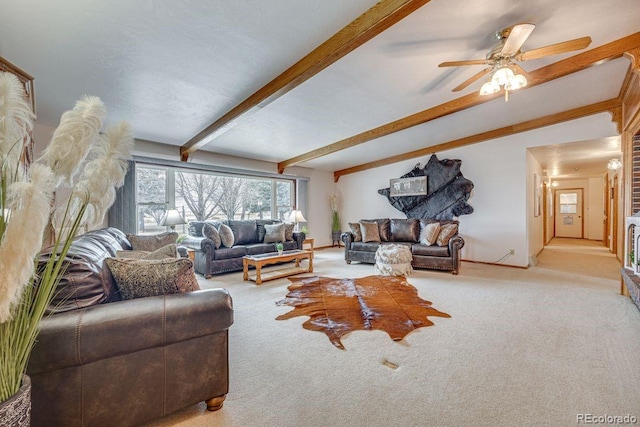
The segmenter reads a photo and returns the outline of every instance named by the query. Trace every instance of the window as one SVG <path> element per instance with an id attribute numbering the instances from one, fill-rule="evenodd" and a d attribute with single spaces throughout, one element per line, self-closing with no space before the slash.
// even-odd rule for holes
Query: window
<path id="1" fill-rule="evenodd" d="M 165 228 L 158 225 L 166 209 L 175 206 L 186 221 L 201 221 L 209 219 L 263 219 L 278 218 L 284 221 L 293 209 L 294 191 L 294 180 L 228 175 L 205 171 L 184 170 L 177 168 L 136 164 L 136 175 L 137 233 L 142 234 L 152 234 L 165 231 Z M 187 234 L 187 226 L 176 226 L 176 232 Z"/>

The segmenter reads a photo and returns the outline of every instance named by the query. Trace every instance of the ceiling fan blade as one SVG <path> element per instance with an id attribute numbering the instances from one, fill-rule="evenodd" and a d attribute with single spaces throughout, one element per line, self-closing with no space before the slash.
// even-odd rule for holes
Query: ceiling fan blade
<path id="1" fill-rule="evenodd" d="M 586 48 L 591 44 L 591 37 L 583 37 L 575 39 L 531 50 L 518 55 L 517 60 L 523 61 L 541 58 L 547 56 L 559 54 Z"/>
<path id="2" fill-rule="evenodd" d="M 466 66 L 464 65 L 487 65 L 487 61 L 483 59 L 481 60 L 472 60 L 456 61 L 444 62 L 440 64 L 439 63 L 439 67 Z"/>
<path id="3" fill-rule="evenodd" d="M 533 24 L 524 23 L 513 26 L 502 49 L 501 54 L 506 56 L 510 56 L 516 54 L 535 28 L 535 25 Z"/>
<path id="4" fill-rule="evenodd" d="M 453 89 L 452 90 L 453 92 L 457 92 L 462 90 L 469 86 L 471 84 L 478 80 L 484 76 L 490 73 L 493 69 L 492 67 L 489 67 L 475 74 L 471 77 Z"/>

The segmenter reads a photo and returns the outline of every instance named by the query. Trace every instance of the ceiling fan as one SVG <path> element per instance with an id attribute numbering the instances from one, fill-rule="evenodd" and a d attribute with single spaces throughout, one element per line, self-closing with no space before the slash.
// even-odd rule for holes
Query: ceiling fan
<path id="1" fill-rule="evenodd" d="M 527 22 L 511 26 L 496 32 L 495 37 L 500 41 L 487 54 L 485 59 L 442 62 L 438 67 L 446 67 L 476 65 L 486 65 L 490 66 L 477 73 L 454 88 L 453 92 L 461 91 L 476 81 L 489 74 L 493 74 L 492 78 L 483 85 L 480 94 L 485 95 L 498 92 L 503 87 L 508 101 L 508 91 L 527 86 L 527 72 L 517 63 L 520 62 L 583 49 L 589 46 L 591 42 L 591 37 L 583 37 L 546 46 L 523 52 L 521 48 L 536 26 Z"/>

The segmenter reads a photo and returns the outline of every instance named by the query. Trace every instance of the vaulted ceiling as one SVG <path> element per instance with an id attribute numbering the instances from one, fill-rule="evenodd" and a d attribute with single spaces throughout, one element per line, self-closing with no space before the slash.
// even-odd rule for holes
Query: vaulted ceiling
<path id="1" fill-rule="evenodd" d="M 508 0 L 381 0 L 316 0 L 174 1 L 72 0 L 57 2 L 0 0 L 0 55 L 35 77 L 38 123 L 55 126 L 61 114 L 85 93 L 102 97 L 109 111 L 109 121 L 129 120 L 136 138 L 175 145 L 178 160 L 181 146 L 185 159 L 194 149 L 279 163 L 280 170 L 293 165 L 336 171 L 336 176 L 366 167 L 370 163 L 410 152 L 422 156 L 432 148 L 474 143 L 547 124 L 612 110 L 631 63 L 621 53 L 640 47 L 640 6 L 636 0 Z M 483 58 L 496 43 L 492 33 L 522 21 L 537 25 L 523 46 L 523 51 L 589 35 L 593 43 L 584 50 L 527 61 L 520 64 L 530 75 L 530 86 L 511 94 L 507 103 L 501 94 L 485 98 L 476 95 L 485 78 L 454 94 L 451 90 L 483 67 L 438 68 L 439 62 Z M 601 150 L 603 172 L 611 152 L 611 137 L 588 142 L 592 159 Z M 574 157 L 569 143 L 561 156 L 558 150 L 537 150 L 534 154 L 544 164 L 552 153 L 558 165 Z M 615 126 L 600 118 L 603 135 L 615 137 Z"/>

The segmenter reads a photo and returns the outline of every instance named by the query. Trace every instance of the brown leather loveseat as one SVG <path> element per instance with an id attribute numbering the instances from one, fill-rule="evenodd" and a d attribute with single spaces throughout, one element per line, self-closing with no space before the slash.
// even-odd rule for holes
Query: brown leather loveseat
<path id="1" fill-rule="evenodd" d="M 103 261 L 115 255 L 115 251 L 132 249 L 126 236 L 117 229 L 109 228 L 87 233 L 75 239 L 68 254 L 69 267 L 59 286 L 64 291 L 73 288 L 57 308 L 65 311 L 52 314 L 42 320 L 38 339 L 31 356 L 27 372 L 32 382 L 32 426 L 134 426 L 162 416 L 195 403 L 206 401 L 211 411 L 220 408 L 228 391 L 228 329 L 233 322 L 233 308 L 229 293 L 223 289 L 211 289 L 119 301 Z"/>
<path id="2" fill-rule="evenodd" d="M 443 270 L 458 274 L 461 262 L 460 250 L 464 245 L 464 239 L 457 233 L 458 221 L 450 220 L 414 219 L 415 218 L 399 219 L 380 218 L 359 221 L 369 223 L 377 223 L 378 227 L 377 239 L 370 241 L 363 241 L 362 236 L 357 236 L 351 232 L 344 232 L 341 237 L 345 245 L 345 261 L 349 264 L 353 261 L 374 264 L 376 251 L 380 245 L 393 243 L 406 245 L 410 247 L 412 254 L 412 264 L 414 268 Z M 454 225 L 454 234 L 448 238 L 444 244 L 426 244 L 422 242 L 422 233 L 426 225 L 437 223 L 441 226 L 449 224 Z"/>

